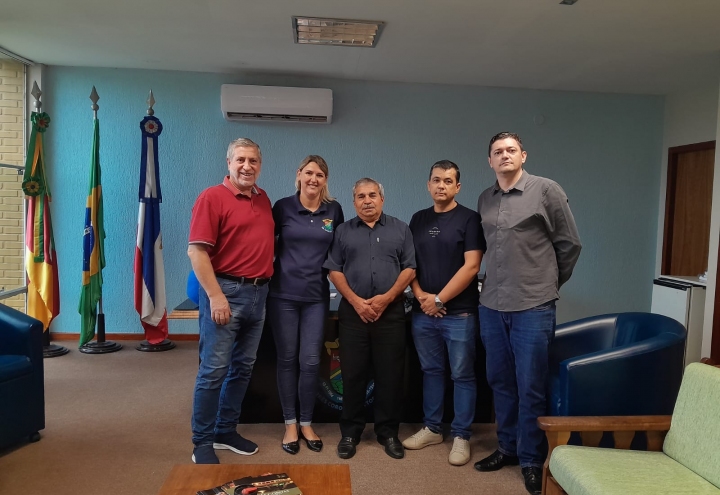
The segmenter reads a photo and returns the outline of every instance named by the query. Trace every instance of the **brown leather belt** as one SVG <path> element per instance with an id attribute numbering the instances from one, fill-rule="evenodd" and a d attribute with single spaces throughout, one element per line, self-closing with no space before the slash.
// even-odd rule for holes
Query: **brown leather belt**
<path id="1" fill-rule="evenodd" d="M 267 284 L 270 280 L 270 278 L 259 278 L 237 277 L 232 275 L 221 273 L 215 272 L 215 277 L 237 282 L 241 284 L 248 284 L 257 286 L 261 286 Z"/>

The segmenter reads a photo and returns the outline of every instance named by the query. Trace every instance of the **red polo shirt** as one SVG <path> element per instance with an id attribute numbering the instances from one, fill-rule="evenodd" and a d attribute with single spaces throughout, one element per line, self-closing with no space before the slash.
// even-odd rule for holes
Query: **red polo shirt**
<path id="1" fill-rule="evenodd" d="M 271 277 L 273 270 L 274 240 L 274 223 L 272 215 L 271 203 L 265 191 L 255 186 L 250 197 L 240 193 L 226 176 L 223 183 L 206 189 L 199 195 L 192 209 L 189 240 L 189 244 L 204 244 L 208 246 L 208 252 L 214 271 L 238 277 L 261 278 Z"/>

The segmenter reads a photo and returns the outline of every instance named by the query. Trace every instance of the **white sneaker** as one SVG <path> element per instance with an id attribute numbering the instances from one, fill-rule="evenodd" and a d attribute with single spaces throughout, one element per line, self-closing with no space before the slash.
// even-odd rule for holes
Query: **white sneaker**
<path id="1" fill-rule="evenodd" d="M 423 427 L 422 429 L 402 442 L 402 444 L 406 449 L 413 450 L 421 449 L 427 446 L 443 443 L 443 437 L 441 433 L 434 433 L 428 427 Z"/>
<path id="2" fill-rule="evenodd" d="M 469 441 L 464 439 L 460 437 L 455 437 L 452 449 L 449 455 L 448 460 L 451 465 L 460 466 L 465 464 L 469 462 L 471 455 Z"/>

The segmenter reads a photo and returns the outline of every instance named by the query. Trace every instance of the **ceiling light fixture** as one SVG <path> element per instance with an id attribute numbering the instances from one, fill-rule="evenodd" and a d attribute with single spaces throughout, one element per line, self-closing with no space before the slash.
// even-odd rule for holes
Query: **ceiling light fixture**
<path id="1" fill-rule="evenodd" d="M 294 42 L 300 44 L 333 45 L 344 46 L 375 47 L 384 23 L 376 21 L 352 20 L 292 16 Z"/>
<path id="2" fill-rule="evenodd" d="M 575 4 L 578 0 L 562 0 L 560 3 L 560 5 L 571 5 Z"/>

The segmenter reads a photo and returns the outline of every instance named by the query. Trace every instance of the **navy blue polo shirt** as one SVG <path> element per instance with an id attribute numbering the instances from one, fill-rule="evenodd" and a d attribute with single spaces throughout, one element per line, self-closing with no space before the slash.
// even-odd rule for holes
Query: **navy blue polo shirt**
<path id="1" fill-rule="evenodd" d="M 479 250 L 484 252 L 486 248 L 480 217 L 476 212 L 459 204 L 451 211 L 436 213 L 433 207 L 415 212 L 409 225 L 414 241 L 417 266 L 416 275 L 418 283 L 423 291 L 438 294 L 465 263 L 465 252 Z M 450 301 L 445 301 L 448 314 L 477 313 L 479 295 L 477 279 L 473 279 L 463 291 Z M 417 313 L 421 311 L 419 302 L 414 299 L 413 308 Z"/>
<path id="2" fill-rule="evenodd" d="M 415 268 L 415 254 L 412 235 L 407 224 L 394 217 L 382 213 L 372 229 L 361 218 L 355 217 L 339 227 L 324 265 L 327 269 L 343 273 L 352 291 L 361 298 L 367 299 L 377 295 L 386 293 L 395 283 L 401 272 L 407 268 Z"/>
<path id="3" fill-rule="evenodd" d="M 313 213 L 300 204 L 299 193 L 279 200 L 275 203 L 272 210 L 275 223 L 275 233 L 277 240 L 275 250 L 274 273 L 270 283 L 269 296 L 304 302 L 320 302 L 329 298 L 329 283 L 327 279 L 328 272 L 323 266 L 337 226 L 344 222 L 342 207 L 335 201 L 324 203 Z"/>

